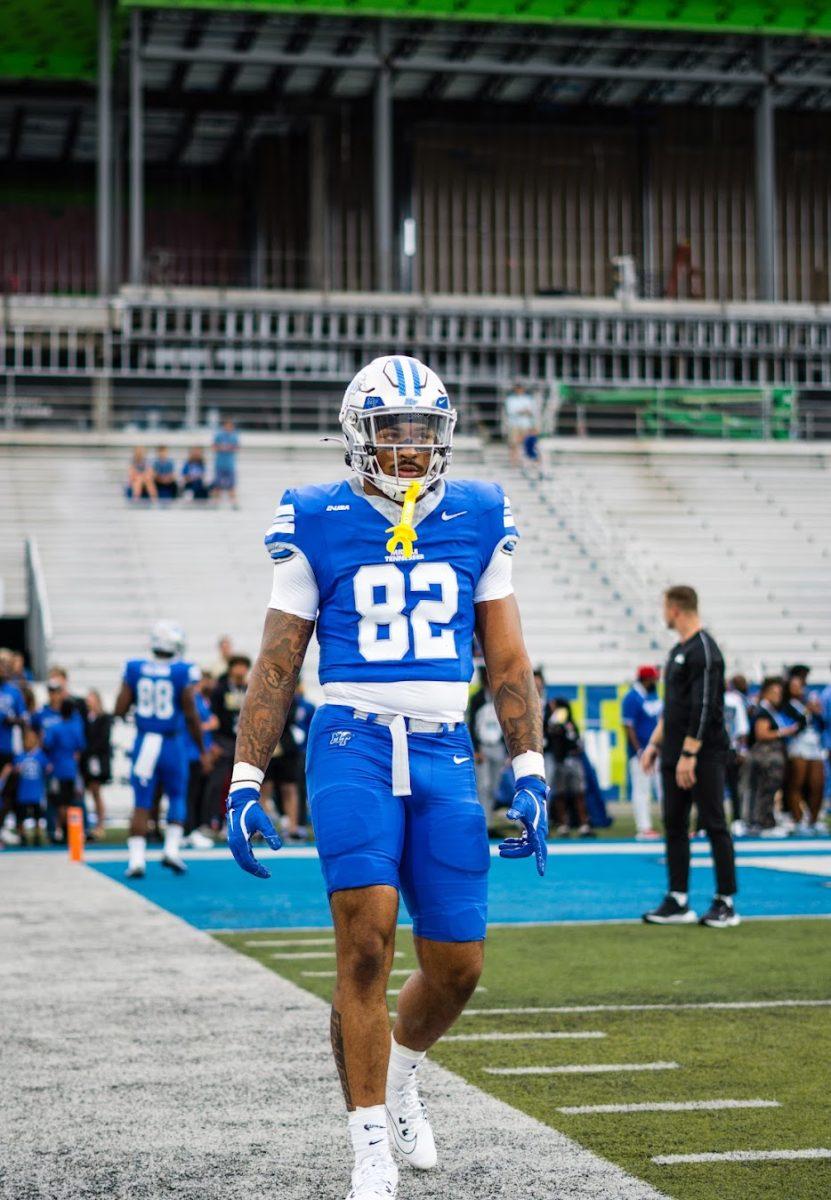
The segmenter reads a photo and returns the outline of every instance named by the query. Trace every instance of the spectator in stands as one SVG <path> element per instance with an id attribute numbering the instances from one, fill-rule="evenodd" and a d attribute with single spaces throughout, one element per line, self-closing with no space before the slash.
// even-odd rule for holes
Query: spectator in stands
<path id="1" fill-rule="evenodd" d="M 824 836 L 827 832 L 822 812 L 824 777 L 822 738 L 824 726 L 820 704 L 817 697 L 806 697 L 806 681 L 811 668 L 798 664 L 791 667 L 787 676 L 783 713 L 799 728 L 789 741 L 787 752 L 786 790 L 788 806 L 798 833 L 807 836 Z"/>
<path id="2" fill-rule="evenodd" d="M 86 743 L 81 759 L 81 776 L 85 787 L 92 797 L 96 820 L 89 832 L 91 838 L 99 840 L 104 837 L 106 815 L 102 787 L 111 782 L 111 749 L 112 716 L 104 711 L 102 699 L 98 691 L 90 688 L 86 698 Z"/>
<path id="3" fill-rule="evenodd" d="M 12 681 L 13 657 L 11 651 L 0 648 L 0 771 L 13 764 L 14 756 L 22 751 L 21 729 L 26 725 L 26 709 L 23 695 L 19 687 Z M 0 797 L 0 842 L 9 845 L 19 845 L 19 836 L 15 830 L 16 820 L 15 802 L 17 781 L 16 777 L 6 784 Z"/>
<path id="4" fill-rule="evenodd" d="M 203 765 L 203 757 L 195 740 L 189 730 L 186 730 L 189 766 L 187 818 L 185 826 L 183 843 L 194 849 L 208 849 L 214 846 L 209 814 L 206 810 L 205 802 L 209 775 Z M 210 672 L 203 672 L 199 683 L 194 692 L 194 699 L 202 730 L 204 751 L 211 759 L 215 759 L 214 734 L 220 723 L 211 706 L 211 699 L 216 683 Z"/>
<path id="5" fill-rule="evenodd" d="M 50 723 L 44 735 L 44 750 L 49 761 L 53 800 L 57 818 L 58 841 L 66 838 L 67 811 L 68 807 L 78 804 L 77 786 L 81 756 L 86 744 L 84 725 L 80 714 L 73 704 L 73 700 L 66 695 L 61 702 L 58 720 Z"/>
<path id="6" fill-rule="evenodd" d="M 236 459 L 239 446 L 239 438 L 233 420 L 229 418 L 224 421 L 221 429 L 216 433 L 213 443 L 215 455 L 214 461 L 215 471 L 215 478 L 212 486 L 217 500 L 221 499 L 222 493 L 226 494 L 233 507 L 237 508 L 236 483 Z"/>
<path id="7" fill-rule="evenodd" d="M 782 678 L 768 677 L 763 680 L 749 735 L 750 753 L 750 797 L 747 832 L 752 835 L 773 836 L 778 829 L 775 817 L 775 799 L 782 791 L 785 779 L 787 739 L 798 732 L 798 723 L 788 723 L 789 719 L 782 711 L 784 688 Z"/>
<path id="8" fill-rule="evenodd" d="M 507 751 L 484 666 L 480 670 L 481 686 L 470 701 L 467 721 L 474 752 L 474 760 L 479 801 L 484 811 L 488 828 L 492 826 L 494 810 L 499 790 L 501 776 L 507 762 Z"/>
<path id="9" fill-rule="evenodd" d="M 638 668 L 636 680 L 624 698 L 622 708 L 622 719 L 627 741 L 629 787 L 636 827 L 636 839 L 645 841 L 658 839 L 660 835 L 653 827 L 651 809 L 654 788 L 654 801 L 660 805 L 661 798 L 659 776 L 655 774 L 648 774 L 643 770 L 640 759 L 643 750 L 648 744 L 663 711 L 663 702 L 657 693 L 660 671 L 655 665 L 646 664 Z"/>
<path id="10" fill-rule="evenodd" d="M 211 696 L 211 707 L 218 719 L 215 734 L 215 763 L 208 779 L 204 804 L 210 816 L 212 827 L 220 828 L 224 821 L 224 808 L 233 762 L 239 718 L 247 690 L 251 661 L 246 655 L 235 654 L 229 659 L 227 673 L 215 683 Z"/>
<path id="11" fill-rule="evenodd" d="M 520 453 L 526 438 L 533 436 L 537 428 L 536 405 L 533 398 L 522 384 L 517 382 L 503 400 L 503 423 L 508 442 L 511 465 L 517 468 L 520 464 Z"/>
<path id="12" fill-rule="evenodd" d="M 588 819 L 585 801 L 585 778 L 582 760 L 583 748 L 579 730 L 573 718 L 570 702 L 564 697 L 556 697 L 547 707 L 544 729 L 544 748 L 553 763 L 553 775 L 551 779 L 551 819 L 556 818 L 558 836 L 569 837 L 573 822 L 577 824 L 579 837 L 590 837 L 594 833 Z"/>
<path id="13" fill-rule="evenodd" d="M 10 681 L 22 689 L 27 684 L 33 681 L 33 675 L 30 669 L 26 666 L 24 654 L 18 651 L 13 651 L 11 654 L 11 666 Z"/>
<path id="14" fill-rule="evenodd" d="M 211 668 L 210 673 L 218 683 L 227 675 L 229 663 L 234 653 L 233 648 L 232 639 L 227 635 L 222 635 L 219 639 L 217 644 L 218 648 L 218 656 Z"/>
<path id="15" fill-rule="evenodd" d="M 726 758 L 725 775 L 726 790 L 732 804 L 732 832 L 737 836 L 744 834 L 744 808 L 742 791 L 744 766 L 747 758 L 750 729 L 747 700 L 747 681 L 743 675 L 735 675 L 728 683 L 724 697 L 725 726 L 730 743 Z"/>
<path id="16" fill-rule="evenodd" d="M 41 747 L 40 737 L 34 729 L 26 728 L 23 732 L 23 747 L 21 752 L 14 755 L 13 762 L 5 765 L 0 772 L 0 789 L 5 790 L 13 774 L 16 780 L 16 801 L 18 829 L 24 831 L 29 827 L 33 830 L 32 844 L 41 844 L 41 826 L 45 825 L 46 781 L 49 763 L 46 755 Z"/>
<path id="17" fill-rule="evenodd" d="M 128 473 L 128 479 L 126 487 L 126 496 L 129 501 L 145 500 L 154 501 L 158 498 L 153 469 L 143 447 L 138 447 L 134 450 Z"/>
<path id="18" fill-rule="evenodd" d="M 167 446 L 162 445 L 157 448 L 157 455 L 153 463 L 153 477 L 156 488 L 157 496 L 160 500 L 173 500 L 178 497 L 179 489 L 175 463 L 170 454 Z"/>
<path id="19" fill-rule="evenodd" d="M 207 469 L 202 449 L 194 446 L 189 452 L 188 457 L 182 468 L 182 488 L 183 494 L 188 495 L 195 501 L 203 501 L 209 499 L 209 489 L 207 481 Z"/>

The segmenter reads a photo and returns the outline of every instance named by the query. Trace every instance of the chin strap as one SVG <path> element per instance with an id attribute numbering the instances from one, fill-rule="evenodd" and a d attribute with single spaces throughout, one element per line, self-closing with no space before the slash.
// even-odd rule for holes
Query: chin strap
<path id="1" fill-rule="evenodd" d="M 386 545 L 387 553 L 394 554 L 401 549 L 405 558 L 411 558 L 413 554 L 413 546 L 418 536 L 412 524 L 414 516 L 415 505 L 421 490 L 421 484 L 418 480 L 407 486 L 402 507 L 401 522 L 391 527 L 387 528 L 386 532 L 392 534 Z"/>

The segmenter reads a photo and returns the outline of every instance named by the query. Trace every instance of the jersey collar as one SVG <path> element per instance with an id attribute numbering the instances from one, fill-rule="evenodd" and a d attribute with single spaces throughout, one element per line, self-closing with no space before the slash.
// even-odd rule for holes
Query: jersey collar
<path id="1" fill-rule="evenodd" d="M 394 525 L 400 520 L 401 512 L 401 506 L 386 497 L 370 495 L 363 491 L 361 479 L 353 478 L 348 481 L 350 487 L 355 494 L 367 502 L 380 514 Z M 445 492 L 445 485 L 444 480 L 440 480 L 434 488 L 430 490 L 424 498 L 417 501 L 414 514 L 413 527 L 417 526 L 437 508 L 444 498 Z"/>

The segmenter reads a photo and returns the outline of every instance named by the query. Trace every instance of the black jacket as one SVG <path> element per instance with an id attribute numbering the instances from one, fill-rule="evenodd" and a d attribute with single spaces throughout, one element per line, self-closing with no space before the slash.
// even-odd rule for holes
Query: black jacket
<path id="1" fill-rule="evenodd" d="M 664 730 L 662 750 L 662 764 L 667 767 L 674 767 L 678 760 L 684 740 L 688 736 L 701 741 L 700 759 L 723 756 L 730 745 L 724 722 L 724 660 L 716 643 L 704 629 L 684 642 L 678 643 L 669 654 L 664 673 Z"/>

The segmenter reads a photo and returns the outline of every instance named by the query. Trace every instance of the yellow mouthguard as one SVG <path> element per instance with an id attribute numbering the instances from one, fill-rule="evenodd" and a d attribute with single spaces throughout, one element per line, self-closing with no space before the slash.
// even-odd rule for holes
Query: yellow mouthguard
<path id="1" fill-rule="evenodd" d="M 418 536 L 412 525 L 415 507 L 422 485 L 416 480 L 407 487 L 402 507 L 401 522 L 385 530 L 392 535 L 386 544 L 387 553 L 393 554 L 400 549 L 406 559 L 413 556 L 413 545 Z"/>

